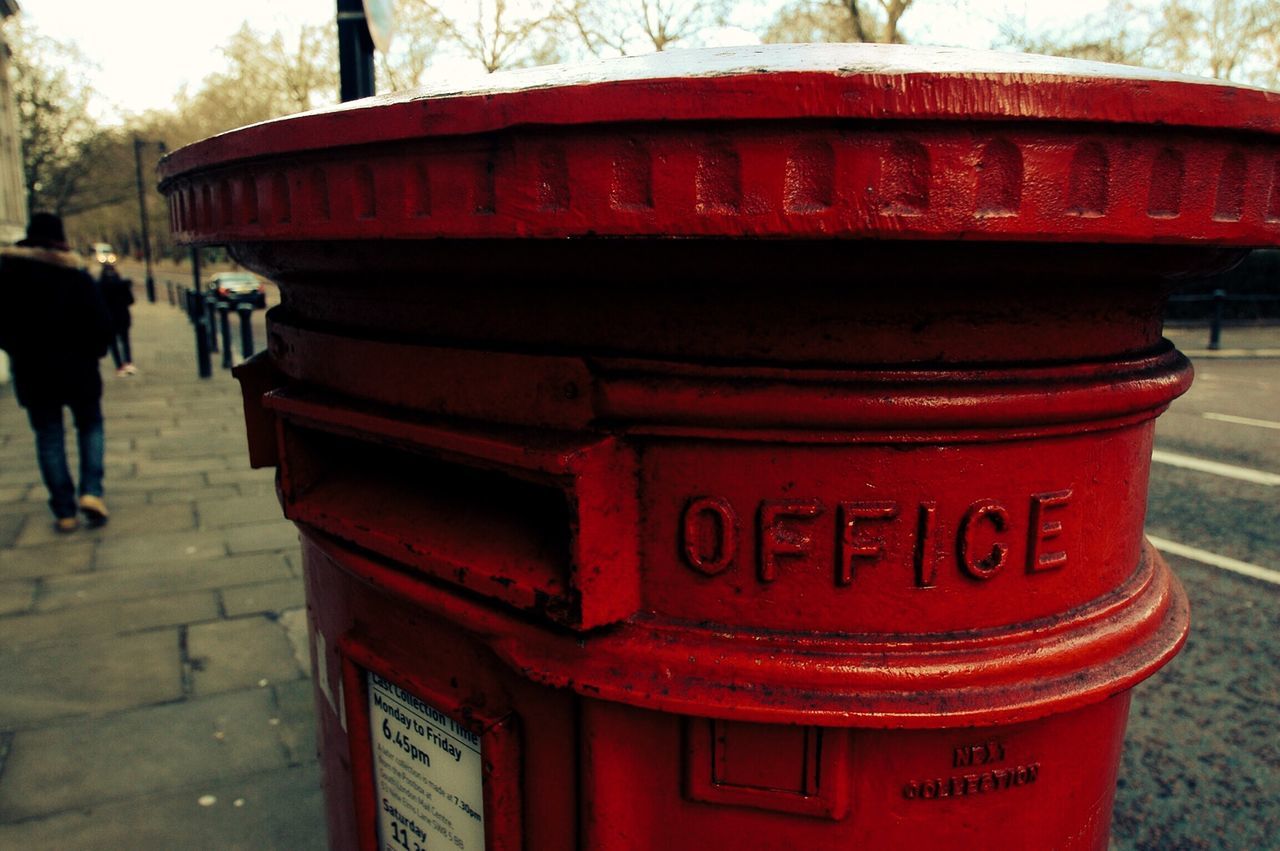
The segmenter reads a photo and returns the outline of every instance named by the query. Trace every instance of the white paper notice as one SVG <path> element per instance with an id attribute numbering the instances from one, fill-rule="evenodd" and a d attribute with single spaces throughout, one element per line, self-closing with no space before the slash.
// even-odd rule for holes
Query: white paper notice
<path id="1" fill-rule="evenodd" d="M 481 744 L 480 738 L 426 702 L 372 672 L 368 673 L 369 708 L 378 821 L 379 847 L 384 851 L 433 851 L 449 849 L 484 851 Z"/>

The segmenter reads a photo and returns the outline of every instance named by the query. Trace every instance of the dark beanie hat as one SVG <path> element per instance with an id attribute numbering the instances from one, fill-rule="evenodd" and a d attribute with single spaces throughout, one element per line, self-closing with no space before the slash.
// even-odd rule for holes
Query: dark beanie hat
<path id="1" fill-rule="evenodd" d="M 65 246 L 66 240 L 62 220 L 57 216 L 51 213 L 39 212 L 32 215 L 28 224 L 26 242 L 39 245 L 52 246 Z"/>

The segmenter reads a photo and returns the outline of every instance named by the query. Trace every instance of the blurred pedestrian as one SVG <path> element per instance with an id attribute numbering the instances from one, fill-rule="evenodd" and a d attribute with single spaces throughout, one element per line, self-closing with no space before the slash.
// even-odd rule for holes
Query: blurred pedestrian
<path id="1" fill-rule="evenodd" d="M 68 533 L 78 528 L 77 507 L 91 526 L 105 523 L 109 514 L 103 498 L 104 433 L 101 406 L 102 383 L 97 362 L 106 352 L 112 333 L 110 318 L 96 283 L 67 244 L 61 219 L 49 213 L 36 213 L 31 216 L 26 239 L 0 252 L 0 347 L 10 354 L 17 402 L 25 408 L 35 436 L 38 464 L 49 495 L 57 532 Z M 62 407 L 70 407 L 77 432 L 80 463 L 79 501 L 66 458 Z"/>
<path id="2" fill-rule="evenodd" d="M 129 307 L 135 302 L 132 290 L 132 280 L 121 277 L 113 265 L 105 263 L 102 268 L 98 283 L 111 320 L 113 331 L 109 349 L 117 370 L 117 377 L 126 377 L 138 374 L 132 362 L 130 339 L 131 316 Z"/>

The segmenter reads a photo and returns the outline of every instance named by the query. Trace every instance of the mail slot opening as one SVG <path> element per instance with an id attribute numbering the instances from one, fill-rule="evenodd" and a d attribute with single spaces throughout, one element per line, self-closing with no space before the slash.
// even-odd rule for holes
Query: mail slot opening
<path id="1" fill-rule="evenodd" d="M 569 507 L 564 492 L 553 486 L 532 482 L 501 470 L 481 469 L 425 455 L 418 447 L 373 443 L 287 423 L 282 481 L 287 516 L 341 539 L 404 563 L 423 572 L 524 608 L 545 605 L 545 597 L 563 595 L 568 587 L 572 531 Z M 483 575 L 474 568 L 484 564 Z"/>

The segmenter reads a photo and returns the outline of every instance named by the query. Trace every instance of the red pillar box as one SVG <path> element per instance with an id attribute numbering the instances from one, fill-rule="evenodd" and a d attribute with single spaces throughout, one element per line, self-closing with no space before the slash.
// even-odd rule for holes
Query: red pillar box
<path id="1" fill-rule="evenodd" d="M 280 284 L 283 303 L 270 314 L 269 355 L 243 367 L 255 464 L 278 464 L 281 502 L 302 533 L 330 836 L 334 848 L 653 849 L 1105 849 L 1130 688 L 1172 658 L 1188 630 L 1186 596 L 1142 534 L 1154 418 L 1190 383 L 1191 367 L 1160 335 L 1162 302 L 1174 279 L 1229 266 L 1250 246 L 1280 243 L 1280 100 L 1262 91 L 1112 66 L 954 51 L 836 45 L 691 52 L 490 76 L 483 87 L 398 94 L 240 129 L 175 152 L 162 166 L 176 234 L 187 243 L 228 243 L 237 258 Z"/>

